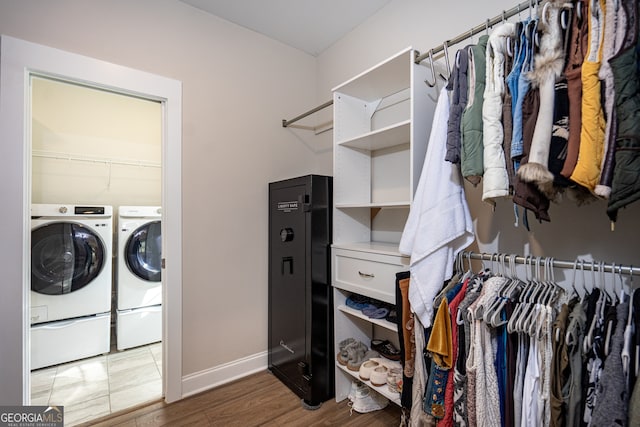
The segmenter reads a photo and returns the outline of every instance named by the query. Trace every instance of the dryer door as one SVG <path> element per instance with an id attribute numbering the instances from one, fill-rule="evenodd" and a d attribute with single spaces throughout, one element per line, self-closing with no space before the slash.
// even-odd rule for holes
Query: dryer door
<path id="1" fill-rule="evenodd" d="M 135 230 L 129 238 L 125 246 L 124 253 L 126 264 L 130 271 L 137 277 L 144 280 L 152 282 L 161 282 L 161 221 L 154 221 L 143 225 Z"/>
<path id="2" fill-rule="evenodd" d="M 99 235 L 83 224 L 70 222 L 51 222 L 32 230 L 31 239 L 31 291 L 49 295 L 59 295 L 71 293 L 89 284 L 101 271 L 109 254 L 105 252 L 105 246 Z"/>

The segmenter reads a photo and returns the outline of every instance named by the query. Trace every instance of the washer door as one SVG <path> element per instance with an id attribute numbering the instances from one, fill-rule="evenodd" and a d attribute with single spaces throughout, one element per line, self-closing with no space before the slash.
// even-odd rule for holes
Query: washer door
<path id="1" fill-rule="evenodd" d="M 112 255 L 106 253 L 104 244 L 99 235 L 83 224 L 70 222 L 52 222 L 32 230 L 31 237 L 31 289 L 35 292 L 50 295 L 61 295 L 73 292 L 86 286 L 99 275 L 106 261 L 106 257 Z"/>
<path id="2" fill-rule="evenodd" d="M 161 282 L 161 221 L 154 221 L 145 224 L 135 230 L 129 238 L 125 247 L 124 254 L 127 266 L 133 274 L 141 279 L 152 282 Z"/>

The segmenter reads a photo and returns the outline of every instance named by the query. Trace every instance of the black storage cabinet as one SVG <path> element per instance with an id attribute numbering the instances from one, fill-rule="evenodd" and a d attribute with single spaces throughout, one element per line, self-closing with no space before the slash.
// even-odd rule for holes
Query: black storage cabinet
<path id="1" fill-rule="evenodd" d="M 331 284 L 331 270 L 330 247 L 332 240 L 332 176 L 308 175 L 269 184 L 269 243 L 268 362 L 269 370 L 302 399 L 303 406 L 316 407 L 334 396 L 333 303 Z"/>

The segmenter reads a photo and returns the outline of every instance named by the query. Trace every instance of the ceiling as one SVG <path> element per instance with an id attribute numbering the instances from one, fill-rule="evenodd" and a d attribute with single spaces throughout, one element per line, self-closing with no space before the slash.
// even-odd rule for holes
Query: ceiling
<path id="1" fill-rule="evenodd" d="M 375 13 L 392 0 L 180 0 L 185 3 L 281 42 L 315 56 L 319 54 Z"/>

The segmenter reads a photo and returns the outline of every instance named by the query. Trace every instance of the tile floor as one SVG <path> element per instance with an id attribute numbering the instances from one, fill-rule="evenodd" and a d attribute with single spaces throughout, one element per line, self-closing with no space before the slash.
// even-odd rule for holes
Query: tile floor
<path id="1" fill-rule="evenodd" d="M 64 405 L 65 426 L 71 426 L 100 417 L 149 401 L 159 399 L 162 395 L 162 346 L 160 342 L 150 345 L 108 354 L 34 371 L 31 374 L 31 405 Z"/>

